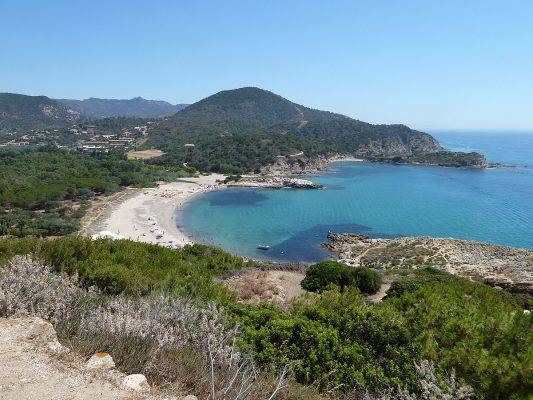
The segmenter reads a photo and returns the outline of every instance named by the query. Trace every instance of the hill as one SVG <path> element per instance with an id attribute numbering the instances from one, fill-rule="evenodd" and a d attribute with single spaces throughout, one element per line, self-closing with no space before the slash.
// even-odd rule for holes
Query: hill
<path id="1" fill-rule="evenodd" d="M 61 103 L 77 111 L 82 114 L 92 118 L 102 118 L 120 116 L 133 116 L 149 118 L 157 117 L 172 114 L 186 107 L 188 104 L 178 104 L 174 105 L 165 101 L 149 100 L 139 97 L 131 99 L 109 99 L 91 98 L 82 100 L 68 99 L 56 99 Z"/>
<path id="2" fill-rule="evenodd" d="M 82 115 L 79 112 L 45 96 L 31 96 L 9 93 L 0 93 L 0 130 L 23 131 L 53 126 L 65 126 L 73 124 L 83 119 Z"/>
<path id="3" fill-rule="evenodd" d="M 202 170 L 231 173 L 257 171 L 263 166 L 274 162 L 281 157 L 290 157 L 294 163 L 321 155 L 328 155 L 342 153 L 366 158 L 387 155 L 407 155 L 442 152 L 442 147 L 431 135 L 411 129 L 404 125 L 374 125 L 334 113 L 312 109 L 292 102 L 274 93 L 254 87 L 247 87 L 220 92 L 191 105 L 185 109 L 152 125 L 148 135 L 151 144 L 169 153 L 164 159 L 188 163 Z"/>

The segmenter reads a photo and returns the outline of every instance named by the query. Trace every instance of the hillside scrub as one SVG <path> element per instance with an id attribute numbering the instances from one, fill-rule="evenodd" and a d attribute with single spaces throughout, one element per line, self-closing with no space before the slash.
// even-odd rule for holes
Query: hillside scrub
<path id="1" fill-rule="evenodd" d="M 183 379 L 187 387 L 203 380 L 211 368 L 204 349 L 184 347 L 155 355 L 142 349 L 158 349 L 165 332 L 172 336 L 171 343 L 193 343 L 187 317 L 209 315 L 212 322 L 221 321 L 226 334 L 234 335 L 239 352 L 252 356 L 248 360 L 264 370 L 281 370 L 288 365 L 293 379 L 309 388 L 317 388 L 338 398 L 359 399 L 354 393 L 409 393 L 409 399 L 426 399 L 419 369 L 425 359 L 434 367 L 434 384 L 446 391 L 448 377 L 455 371 L 454 382 L 460 387 L 471 386 L 477 399 L 527 399 L 532 389 L 531 355 L 533 350 L 532 316 L 524 311 L 527 299 L 429 269 L 417 270 L 392 285 L 386 298 L 379 304 L 368 303 L 355 285 L 347 285 L 341 290 L 334 284 L 318 293 L 309 293 L 296 300 L 288 310 L 269 304 L 248 305 L 236 302 L 234 293 L 215 281 L 215 277 L 248 265 L 241 259 L 210 246 L 193 245 L 178 251 L 147 244 L 125 241 L 92 241 L 80 238 L 67 237 L 51 240 L 27 239 L 0 239 L 1 262 L 9 262 L 13 256 L 28 254 L 41 259 L 56 273 L 65 273 L 61 281 L 50 280 L 56 294 L 47 297 L 53 301 L 42 300 L 46 286 L 34 281 L 39 275 L 6 286 L 11 296 L 36 300 L 10 302 L 23 305 L 22 309 L 62 319 L 61 307 L 49 307 L 45 305 L 77 298 L 78 290 L 69 291 L 70 281 L 77 273 L 81 293 L 96 291 L 97 295 L 88 310 L 75 299 L 73 309 L 80 309 L 85 319 L 69 325 L 65 335 L 81 323 L 89 334 L 72 336 L 80 349 L 89 353 L 102 346 L 112 350 L 125 368 L 141 368 L 155 380 Z M 223 363 L 215 368 L 222 383 L 227 378 Z M 173 326 L 181 326 L 183 331 L 172 333 Z M 131 327 L 125 327 L 125 321 L 138 321 Z M 294 385 L 297 394 L 307 389 Z M 0 266 L 0 278 L 5 268 Z M 56 308 L 61 315 L 54 316 Z"/>
<path id="2" fill-rule="evenodd" d="M 214 303 L 200 308 L 184 298 L 159 294 L 143 297 L 105 296 L 95 288 L 88 290 L 81 287 L 75 276 L 54 273 L 47 265 L 27 257 L 16 256 L 0 268 L 0 317 L 36 316 L 52 321 L 62 343 L 87 357 L 98 352 L 111 353 L 120 370 L 127 373 L 144 373 L 152 383 L 169 392 L 183 395 L 193 393 L 200 398 L 208 398 L 214 392 L 218 400 L 231 400 L 235 399 L 252 400 L 263 398 L 295 400 L 303 397 L 319 400 L 320 396 L 311 389 L 304 388 L 288 379 L 287 370 L 280 375 L 263 372 L 257 369 L 251 356 L 237 348 L 238 330 Z M 277 388 L 282 390 L 277 396 L 269 397 Z"/>
<path id="3" fill-rule="evenodd" d="M 221 300 L 230 298 L 229 292 L 223 285 L 213 282 L 212 277 L 224 274 L 232 270 L 254 265 L 252 261 L 246 262 L 240 257 L 233 256 L 218 248 L 198 244 L 186 246 L 181 250 L 168 249 L 152 244 L 139 243 L 127 240 L 112 241 L 108 240 L 94 240 L 78 237 L 62 237 L 53 240 L 35 239 L 0 239 L 0 258 L 8 259 L 15 255 L 30 254 L 35 257 L 40 258 L 57 269 L 70 275 L 77 274 L 81 283 L 85 286 L 95 286 L 107 294 L 146 294 L 156 291 L 171 291 L 196 298 Z"/>
<path id="4" fill-rule="evenodd" d="M 416 393 L 421 389 L 413 364 L 425 359 L 433 361 L 439 377 L 445 370 L 456 370 L 459 381 L 471 385 L 479 399 L 526 399 L 532 388 L 531 354 L 533 350 L 532 315 L 525 313 L 513 295 L 500 292 L 485 285 L 430 271 L 419 271 L 416 276 L 400 284 L 407 290 L 393 292 L 381 303 L 374 305 L 367 303 L 356 288 L 325 290 L 318 299 L 305 298 L 297 302 L 292 310 L 282 313 L 268 306 L 242 313 L 243 325 L 247 326 L 248 341 L 255 345 L 258 360 L 267 364 L 281 359 L 295 364 L 295 376 L 303 383 L 319 382 L 323 391 L 340 386 L 341 390 L 355 387 L 361 390 L 381 391 L 398 386 Z"/>

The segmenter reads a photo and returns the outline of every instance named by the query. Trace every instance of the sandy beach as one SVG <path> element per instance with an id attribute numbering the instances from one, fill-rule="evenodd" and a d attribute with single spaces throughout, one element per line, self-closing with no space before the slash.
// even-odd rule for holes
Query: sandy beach
<path id="1" fill-rule="evenodd" d="M 80 231 L 81 235 L 90 236 L 96 233 L 106 231 L 124 238 L 136 241 L 164 245 L 162 246 L 177 247 L 194 242 L 177 226 L 176 222 L 186 203 L 198 195 L 228 186 L 218 183 L 226 178 L 221 174 L 211 174 L 195 177 L 185 178 L 169 183 L 163 183 L 155 188 L 134 189 L 130 188 L 111 196 L 99 199 L 93 205 L 93 210 L 89 212 L 83 227 Z M 260 177 L 251 175 L 245 177 L 242 182 L 233 184 L 232 186 L 247 187 L 265 187 L 284 188 L 288 185 L 286 181 L 291 180 L 304 186 L 314 183 L 302 179 L 284 178 L 277 176 L 266 176 Z M 356 158 L 342 156 L 327 162 L 352 161 L 364 161 Z"/>
<path id="2" fill-rule="evenodd" d="M 192 242 L 184 232 L 180 231 L 175 222 L 177 216 L 183 209 L 185 203 L 198 195 L 225 186 L 217 184 L 217 180 L 223 180 L 226 176 L 219 174 L 213 174 L 202 176 L 182 179 L 174 182 L 162 184 L 156 188 L 141 189 L 126 196 L 119 201 L 109 205 L 103 212 L 95 226 L 90 231 L 108 231 L 132 240 L 169 246 L 184 245 Z"/>

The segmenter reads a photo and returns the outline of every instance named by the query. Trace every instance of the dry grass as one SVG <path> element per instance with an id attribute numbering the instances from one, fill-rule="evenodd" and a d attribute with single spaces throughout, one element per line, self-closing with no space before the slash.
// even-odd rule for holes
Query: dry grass
<path id="1" fill-rule="evenodd" d="M 132 150 L 126 153 L 128 159 L 134 159 L 145 160 L 161 156 L 161 155 L 166 154 L 162 151 L 157 149 L 151 149 L 149 150 L 140 150 L 138 151 Z"/>
<path id="2" fill-rule="evenodd" d="M 303 277 L 302 273 L 288 271 L 274 270 L 263 271 L 261 270 L 252 270 L 229 278 L 226 283 L 230 289 L 238 292 L 237 300 L 251 304 L 256 304 L 262 302 L 272 302 L 282 304 L 287 302 L 300 294 L 302 290 L 300 284 Z"/>

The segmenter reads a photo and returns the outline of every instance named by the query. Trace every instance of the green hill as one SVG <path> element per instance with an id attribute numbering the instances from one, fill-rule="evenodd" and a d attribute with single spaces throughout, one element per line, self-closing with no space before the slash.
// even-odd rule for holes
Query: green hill
<path id="1" fill-rule="evenodd" d="M 173 160 L 188 163 L 202 170 L 226 172 L 240 172 L 257 170 L 262 166 L 274 162 L 277 156 L 285 156 L 302 152 L 307 157 L 337 153 L 347 153 L 363 157 L 394 154 L 405 155 L 442 151 L 441 145 L 431 136 L 402 125 L 373 125 L 338 114 L 312 109 L 292 102 L 271 92 L 257 88 L 247 87 L 239 89 L 223 91 L 202 100 L 173 115 L 154 124 L 150 130 L 149 139 L 153 145 L 169 153 L 165 161 Z"/>
<path id="2" fill-rule="evenodd" d="M 100 118 L 126 116 L 127 117 L 139 117 L 152 118 L 172 114 L 186 107 L 188 104 L 178 104 L 174 105 L 165 101 L 147 100 L 140 97 L 130 99 L 109 99 L 91 98 L 82 100 L 66 99 L 58 99 L 58 101 L 82 114 L 92 118 Z"/>
<path id="3" fill-rule="evenodd" d="M 78 112 L 60 103 L 45 96 L 28 96 L 19 94 L 7 93 L 0 93 L 0 131 L 17 131 L 21 132 L 33 129 L 56 126 L 67 126 L 75 123 L 83 119 L 82 115 Z"/>

